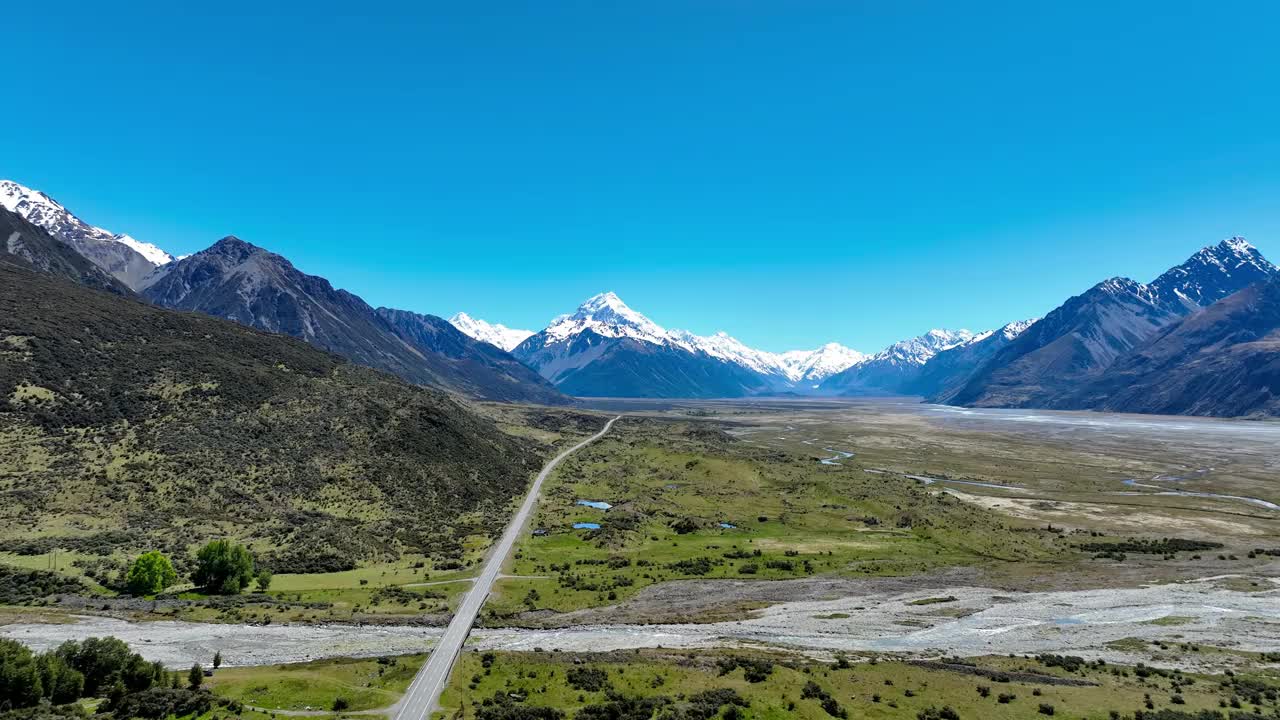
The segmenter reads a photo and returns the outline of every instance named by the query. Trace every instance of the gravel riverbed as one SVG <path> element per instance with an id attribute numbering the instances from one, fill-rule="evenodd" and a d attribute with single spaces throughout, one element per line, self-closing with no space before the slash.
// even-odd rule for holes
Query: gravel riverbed
<path id="1" fill-rule="evenodd" d="M 548 630 L 476 629 L 467 645 L 476 649 L 598 651 L 660 646 L 668 648 L 756 645 L 780 647 L 821 656 L 838 651 L 880 651 L 922 656 L 1056 652 L 1129 663 L 1151 659 L 1127 642 L 1121 649 L 1108 644 L 1129 638 L 1258 652 L 1280 648 L 1280 582 L 1271 581 L 1256 593 L 1222 589 L 1213 577 L 1198 581 L 1134 588 L 1012 593 L 988 588 L 961 586 L 905 592 L 889 592 L 832 600 L 787 602 L 763 610 L 751 620 L 703 624 L 581 626 Z M 215 651 L 221 651 L 227 665 L 255 665 L 296 662 L 327 657 L 363 657 L 428 651 L 440 634 L 440 628 L 337 625 L 231 625 L 165 621 L 137 622 L 85 615 L 73 623 L 20 623 L 0 626 L 0 634 L 43 650 L 69 639 L 108 635 L 122 638 L 149 659 L 177 668 L 209 661 Z M 1185 653 L 1164 663 L 1195 670 L 1231 661 L 1230 655 Z"/>

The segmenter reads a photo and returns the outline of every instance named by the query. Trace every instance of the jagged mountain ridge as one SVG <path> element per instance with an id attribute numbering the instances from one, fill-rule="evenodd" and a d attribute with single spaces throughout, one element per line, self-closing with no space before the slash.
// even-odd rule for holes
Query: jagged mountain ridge
<path id="1" fill-rule="evenodd" d="M 918 376 L 929 361 L 941 352 L 969 343 L 979 336 L 967 330 L 949 330 L 933 329 L 923 335 L 898 342 L 841 372 L 826 379 L 820 386 L 820 390 L 828 394 L 849 395 L 901 394 L 908 392 L 908 387 Z"/>
<path id="2" fill-rule="evenodd" d="M 931 400 L 957 405 L 1003 407 L 1053 407 L 1063 405 L 1078 387 L 1166 327 L 1207 305 L 1249 286 L 1280 274 L 1279 270 L 1242 238 L 1231 238 L 1201 250 L 1148 285 L 1125 278 L 1111 278 L 1066 301 L 995 354 L 960 387 L 940 393 Z"/>
<path id="3" fill-rule="evenodd" d="M 131 288 L 136 290 L 144 278 L 158 267 L 172 261 L 172 256 L 154 245 L 139 241 L 126 234 L 116 233 L 86 223 L 43 192 L 31 189 L 11 180 L 0 180 L 0 207 L 16 213 L 72 247 L 80 254 Z"/>
<path id="4" fill-rule="evenodd" d="M 904 394 L 928 397 L 948 390 L 963 384 L 986 362 L 1000 350 L 1033 325 L 1037 320 L 1031 319 L 1007 324 L 997 330 L 983 332 L 967 341 L 939 352 L 927 360 L 917 373 L 899 388 Z"/>
<path id="5" fill-rule="evenodd" d="M 509 360 L 505 354 L 466 336 L 441 319 L 423 322 L 420 315 L 417 329 L 407 322 L 397 329 L 358 296 L 332 286 L 327 279 L 299 272 L 287 259 L 229 235 L 203 251 L 169 264 L 144 279 L 142 295 L 156 304 L 175 309 L 197 311 L 254 327 L 297 337 L 363 365 L 384 370 L 415 383 L 449 388 L 483 399 L 557 403 L 568 401 L 546 384 Z M 431 324 L 431 333 L 422 331 L 425 324 Z"/>
<path id="6" fill-rule="evenodd" d="M 1122 356 L 1100 376 L 1057 404 L 1061 408 L 1130 412 L 1222 416 L 1280 416 L 1280 275 L 1267 281 L 1254 284 L 1172 324 L 1145 343 Z"/>

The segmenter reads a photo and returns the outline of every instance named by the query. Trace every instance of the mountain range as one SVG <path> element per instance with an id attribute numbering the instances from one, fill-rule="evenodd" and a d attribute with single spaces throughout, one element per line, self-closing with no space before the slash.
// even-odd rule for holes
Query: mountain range
<path id="1" fill-rule="evenodd" d="M 765 395 L 914 395 L 939 403 L 985 407 L 1027 407 L 1229 415 L 1278 415 L 1275 328 L 1276 287 L 1280 271 L 1241 237 L 1204 248 L 1147 284 L 1121 277 L 1106 279 L 1036 320 L 1018 320 L 987 332 L 935 329 L 868 355 L 832 342 L 816 349 L 775 353 L 751 348 L 723 331 L 707 336 L 661 327 L 610 292 L 598 294 L 536 332 L 490 323 L 460 312 L 449 318 L 369 305 L 359 297 L 295 268 L 287 259 L 235 237 L 226 237 L 200 252 L 178 259 L 153 245 L 88 224 L 42 192 L 0 180 L 0 255 L 22 266 L 166 308 L 204 313 L 267 331 L 291 335 L 360 364 L 392 373 L 415 384 L 438 386 L 476 399 L 543 404 L 567 404 L 571 396 L 726 398 Z"/>
<path id="2" fill-rule="evenodd" d="M 374 308 L 352 293 L 333 287 L 326 279 L 300 272 L 287 259 L 230 235 L 205 250 L 179 259 L 155 247 L 90 225 L 44 194 L 5 180 L 0 185 L 2 227 L 8 227 L 6 250 L 39 270 L 41 261 L 64 277 L 99 288 L 137 295 L 156 305 L 179 310 L 196 311 L 263 330 L 290 335 L 365 366 L 389 372 L 413 383 L 445 388 L 476 399 L 565 405 L 570 400 L 537 374 L 506 353 L 469 337 L 439 317 Z"/>
<path id="3" fill-rule="evenodd" d="M 1081 393 L 1084 385 L 1110 382 L 1102 378 L 1113 368 L 1129 367 L 1135 354 L 1141 355 L 1153 339 L 1233 294 L 1277 276 L 1280 272 L 1243 238 L 1231 238 L 1202 250 L 1147 284 L 1120 277 L 1111 278 L 1068 300 L 1007 344 L 954 390 L 941 391 L 930 399 L 951 404 L 986 407 L 1030 407 L 1072 409 L 1088 409 L 1107 405 L 1101 398 Z M 1247 414 L 1256 408 L 1239 404 L 1228 414 Z"/>

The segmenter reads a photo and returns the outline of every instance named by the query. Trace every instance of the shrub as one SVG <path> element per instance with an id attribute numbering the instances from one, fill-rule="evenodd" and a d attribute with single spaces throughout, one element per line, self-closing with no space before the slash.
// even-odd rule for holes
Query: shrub
<path id="1" fill-rule="evenodd" d="M 209 712 L 215 702 L 213 696 L 206 690 L 198 690 L 158 688 L 127 694 L 112 704 L 111 709 L 116 718 L 142 718 L 146 720 L 160 720 L 171 717 L 198 716 Z"/>
<path id="2" fill-rule="evenodd" d="M 603 669 L 591 667 L 574 667 L 569 670 L 566 676 L 567 681 L 570 686 L 578 690 L 592 692 L 604 690 L 611 687 L 607 672 Z"/>

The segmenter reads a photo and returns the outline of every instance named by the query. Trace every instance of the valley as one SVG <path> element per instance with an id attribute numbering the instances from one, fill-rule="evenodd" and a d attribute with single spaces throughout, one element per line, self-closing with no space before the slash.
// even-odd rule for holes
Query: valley
<path id="1" fill-rule="evenodd" d="M 1274 33 L 1280 6 L 1170 8 L 1156 3 L 364 3 L 282 4 L 11 3 L 3 13 L 12 102 L 0 170 L 0 720 L 1280 720 L 1280 266 L 1275 265 L 1280 155 Z"/>
<path id="2" fill-rule="evenodd" d="M 632 699 L 733 686 L 766 718 L 801 700 L 787 673 L 821 677 L 872 716 L 895 717 L 924 703 L 913 698 L 870 702 L 877 667 L 928 688 L 925 698 L 979 711 L 971 673 L 1031 673 L 996 689 L 1027 697 L 1033 689 L 1078 713 L 1140 700 L 1152 687 L 1106 672 L 1069 675 L 1109 689 L 1104 693 L 1054 685 L 1036 654 L 1071 655 L 1119 669 L 1147 666 L 1203 677 L 1272 672 L 1258 659 L 1280 644 L 1280 515 L 1274 481 L 1275 424 L 1089 413 L 962 410 L 894 400 L 598 400 L 578 417 L 496 404 L 480 409 L 516 436 L 582 438 L 592 413 L 622 414 L 610 434 L 568 456 L 546 479 L 540 498 L 489 595 L 441 702 L 466 717 L 499 687 L 517 689 L 521 705 L 572 708 L 610 701 L 606 693 L 563 686 L 565 667 L 602 667 Z M 441 573 L 408 561 L 375 563 L 342 573 L 278 576 L 271 590 L 231 612 L 135 605 L 131 610 L 88 604 L 0 616 L 0 634 L 40 648 L 87 634 L 110 634 L 177 668 L 220 651 L 229 667 L 261 667 L 266 686 L 325 659 L 431 656 L 488 546 L 476 543 L 473 567 Z M 768 660 L 776 670 L 759 683 L 719 673 L 718 659 L 735 653 Z M 320 682 L 313 695 L 267 692 L 297 706 L 321 708 L 342 692 Z M 399 713 L 403 684 L 358 706 Z M 1189 705 L 1213 706 L 1218 696 L 1205 692 L 1182 690 Z M 436 596 L 426 608 L 397 598 L 424 590 Z M 486 652 L 499 676 L 476 671 Z M 648 688 L 638 678 L 666 677 Z M 1165 487 L 1196 495 L 1161 495 Z M 387 606 L 362 599 L 380 593 Z"/>

